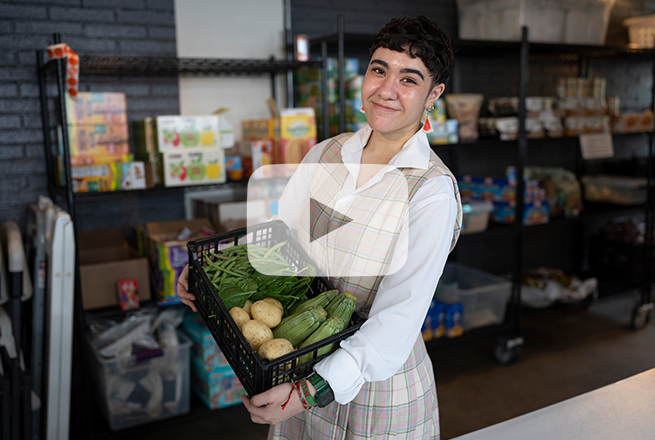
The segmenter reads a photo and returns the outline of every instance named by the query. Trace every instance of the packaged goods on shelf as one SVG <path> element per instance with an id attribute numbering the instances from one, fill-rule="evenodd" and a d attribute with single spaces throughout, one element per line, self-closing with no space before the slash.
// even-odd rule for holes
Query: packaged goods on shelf
<path id="1" fill-rule="evenodd" d="M 548 201 L 541 201 L 527 202 L 527 200 L 524 204 L 523 224 L 527 226 L 534 225 L 544 224 L 549 222 L 549 206 Z M 515 202 L 499 202 L 493 201 L 494 208 L 490 215 L 490 219 L 496 222 L 501 223 L 510 224 L 515 222 L 515 212 L 516 206 Z"/>
<path id="2" fill-rule="evenodd" d="M 648 110 L 641 113 L 617 114 L 612 122 L 612 132 L 617 133 L 651 132 L 651 131 L 655 130 L 655 119 L 652 111 Z"/>
<path id="3" fill-rule="evenodd" d="M 460 193 L 462 198 L 477 200 L 486 200 L 494 202 L 508 202 L 516 200 L 516 182 L 511 179 L 497 179 L 486 177 L 474 177 L 467 175 L 457 177 Z M 524 193 L 526 201 L 545 200 L 545 192 L 539 186 L 539 181 L 534 179 L 525 179 L 525 191 Z"/>
<path id="4" fill-rule="evenodd" d="M 69 151 L 71 156 L 115 156 L 119 157 L 130 153 L 129 144 L 129 134 L 127 124 L 95 124 L 75 125 L 69 124 L 67 128 L 69 140 Z"/>
<path id="5" fill-rule="evenodd" d="M 150 282 L 147 258 L 129 247 L 120 228 L 100 230 L 79 232 L 77 239 L 80 263 L 79 268 L 83 307 L 87 310 L 119 305 L 119 298 L 116 291 L 119 281 L 127 279 L 135 279 L 139 287 L 139 297 L 141 301 L 147 301 L 151 299 Z"/>
<path id="6" fill-rule="evenodd" d="M 482 232 L 486 230 L 488 226 L 488 222 L 491 211 L 494 209 L 492 203 L 488 201 L 466 200 L 462 200 L 463 220 L 461 233 L 466 234 Z"/>
<path id="7" fill-rule="evenodd" d="M 134 162 L 116 163 L 112 163 L 104 165 L 75 166 L 71 168 L 71 176 L 73 187 L 73 192 L 87 192 L 110 191 L 129 190 L 142 189 L 146 188 L 146 181 L 145 166 L 143 162 L 133 161 Z"/>
<path id="8" fill-rule="evenodd" d="M 436 290 L 435 296 L 437 300 L 448 305 L 455 305 L 450 311 L 451 321 L 456 324 L 458 318 L 456 314 L 461 313 L 463 332 L 474 328 L 503 323 L 505 316 L 506 306 L 511 294 L 511 281 L 455 262 L 450 262 L 445 265 L 444 271 Z M 444 309 L 446 324 L 446 333 L 448 330 L 448 306 Z"/>
<path id="9" fill-rule="evenodd" d="M 442 123 L 432 123 L 433 131 L 427 134 L 430 144 L 434 145 L 455 144 L 459 142 L 458 129 L 458 121 L 454 119 L 449 119 Z"/>
<path id="10" fill-rule="evenodd" d="M 275 153 L 275 163 L 279 165 L 284 165 L 289 175 L 293 173 L 304 157 L 317 142 L 316 119 L 314 109 L 310 108 L 289 108 L 280 110 L 280 117 L 274 119 L 273 127 L 275 139 L 274 151 Z"/>
<path id="11" fill-rule="evenodd" d="M 647 180 L 644 178 L 640 178 L 624 176 L 602 175 L 584 175 L 580 179 L 584 189 L 584 199 L 591 202 L 609 203 L 623 205 L 636 205 L 646 203 L 647 197 Z"/>
<path id="12" fill-rule="evenodd" d="M 522 25 L 530 29 L 529 38 L 531 42 L 597 45 L 604 45 L 610 11 L 615 0 L 581 0 L 577 1 L 553 0 L 540 1 L 506 0 L 457 0 L 459 15 L 459 38 L 475 40 L 497 40 L 520 41 Z"/>
<path id="13" fill-rule="evenodd" d="M 156 129 L 154 125 L 154 118 L 148 117 L 142 120 L 137 120 L 133 122 L 132 129 L 135 142 L 135 157 L 139 160 L 144 161 L 146 172 L 146 187 L 150 188 L 156 185 L 164 183 L 163 168 L 163 156 L 158 149 L 156 134 Z"/>
<path id="14" fill-rule="evenodd" d="M 123 125 L 127 125 L 126 104 L 125 93 L 103 92 L 105 93 L 79 92 L 75 98 L 70 97 L 70 95 L 66 94 L 66 117 L 68 124 L 79 125 L 97 125 L 95 124 Z"/>
<path id="15" fill-rule="evenodd" d="M 255 140 L 251 141 L 252 157 L 252 166 L 254 171 L 261 167 L 265 165 L 271 165 L 275 163 L 274 143 L 274 139 L 269 139 L 265 140 Z"/>
<path id="16" fill-rule="evenodd" d="M 630 46 L 636 48 L 653 48 L 655 41 L 655 14 L 638 16 L 627 18 L 623 20 L 623 25 L 628 27 L 628 31 Z"/>
<path id="17" fill-rule="evenodd" d="M 317 67 L 302 67 L 296 74 L 296 86 L 299 92 L 298 97 L 298 106 L 303 107 L 310 107 L 314 108 L 317 120 L 321 121 L 317 128 L 317 134 L 321 139 L 339 134 L 339 107 L 338 103 L 339 99 L 338 62 L 337 58 L 328 58 L 327 62 L 328 66 L 327 72 L 328 90 L 328 108 L 329 134 L 323 133 L 323 97 L 321 79 L 321 73 Z M 356 131 L 366 125 L 366 116 L 360 112 L 362 106 L 361 97 L 361 85 L 363 78 L 359 73 L 359 62 L 357 58 L 346 58 L 344 64 L 344 82 L 345 86 L 344 95 L 345 100 L 344 104 L 345 112 L 344 117 L 345 131 Z"/>
<path id="18" fill-rule="evenodd" d="M 215 115 L 207 116 L 158 116 L 155 118 L 157 146 L 159 151 L 163 153 L 175 150 L 190 148 L 216 148 L 221 147 L 221 142 L 219 116 Z"/>
<path id="19" fill-rule="evenodd" d="M 212 148 L 206 147 L 204 148 L 174 149 L 175 150 L 163 152 L 164 166 L 164 182 L 167 187 L 211 184 L 222 183 L 226 182 L 225 163 L 225 157 L 223 148 L 219 147 Z"/>
<path id="20" fill-rule="evenodd" d="M 439 301 L 434 297 L 427 312 L 426 318 L 422 326 L 421 330 L 424 341 L 427 341 L 445 336 L 445 304 Z"/>
<path id="21" fill-rule="evenodd" d="M 179 303 L 179 299 L 176 294 L 177 278 L 188 262 L 188 251 L 185 244 L 190 240 L 213 235 L 214 231 L 210 221 L 204 218 L 187 221 L 153 222 L 147 223 L 144 230 L 140 231 L 141 246 L 148 256 L 152 272 L 153 292 L 160 304 L 172 304 Z"/>
<path id="22" fill-rule="evenodd" d="M 242 158 L 239 156 L 227 156 L 226 159 L 226 165 L 225 165 L 227 176 L 230 181 L 239 181 L 243 178 L 244 172 L 242 164 Z"/>
<path id="23" fill-rule="evenodd" d="M 478 94 L 449 94 L 445 96 L 447 108 L 447 112 L 450 117 L 458 121 L 458 134 L 461 141 L 474 140 L 479 137 L 477 127 L 480 110 L 485 96 Z"/>
<path id="24" fill-rule="evenodd" d="M 581 187 L 574 173 L 563 168 L 549 167 L 526 167 L 525 172 L 525 176 L 529 179 L 538 179 L 540 187 L 544 189 L 549 206 L 549 214 L 551 217 L 561 215 L 568 217 L 577 217 L 583 209 Z"/>
<path id="25" fill-rule="evenodd" d="M 135 342 L 133 346 L 138 346 L 140 341 L 147 342 L 147 347 L 142 350 L 107 358 L 101 355 L 104 335 L 109 332 L 116 332 L 115 328 L 126 323 L 131 324 L 128 317 L 123 323 L 118 324 L 97 336 L 90 334 L 88 340 L 92 378 L 101 410 L 111 429 L 115 431 L 138 425 L 186 413 L 189 411 L 190 385 L 190 350 L 191 342 L 188 337 L 171 326 L 165 337 L 160 327 L 158 340 L 152 336 L 148 339 L 144 333 L 149 330 L 151 322 L 145 318 L 133 322 L 143 324 L 134 328 L 123 337 L 127 338 L 141 330 L 142 339 Z"/>

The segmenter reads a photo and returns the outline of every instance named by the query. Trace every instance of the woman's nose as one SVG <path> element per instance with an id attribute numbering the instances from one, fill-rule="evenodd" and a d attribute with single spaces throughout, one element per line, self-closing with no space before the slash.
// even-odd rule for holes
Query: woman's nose
<path id="1" fill-rule="evenodd" d="M 397 91 L 395 85 L 395 81 L 388 77 L 381 82 L 379 86 L 378 91 L 379 96 L 385 99 L 395 99 L 397 95 Z"/>

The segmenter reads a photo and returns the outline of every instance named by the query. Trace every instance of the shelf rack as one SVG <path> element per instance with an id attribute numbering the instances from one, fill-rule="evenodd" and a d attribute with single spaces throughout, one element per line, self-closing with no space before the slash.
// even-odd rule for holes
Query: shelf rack
<path id="1" fill-rule="evenodd" d="M 36 52 L 40 93 L 45 153 L 49 195 L 56 202 L 63 202 L 72 219 L 76 232 L 80 221 L 77 215 L 76 205 L 86 201 L 130 197 L 142 194 L 178 193 L 190 187 L 179 187 L 169 188 L 160 186 L 142 190 L 77 193 L 72 191 L 71 171 L 66 118 L 65 88 L 65 60 L 58 59 L 47 61 L 45 51 Z M 169 76 L 230 76 L 234 75 L 271 76 L 271 97 L 276 98 L 276 77 L 304 66 L 321 64 L 315 61 L 303 62 L 270 59 L 203 59 L 114 55 L 80 55 L 80 76 L 141 76 L 146 77 Z M 75 427 L 71 426 L 71 438 L 116 438 L 125 433 L 110 433 L 104 426 L 92 400 L 90 376 L 86 360 L 89 355 L 84 339 L 84 313 L 80 288 L 79 271 L 76 269 L 74 312 L 73 371 L 73 420 L 82 420 L 82 425 Z M 55 82 L 57 87 L 54 112 L 62 131 L 60 140 L 63 148 L 63 170 L 64 186 L 58 186 L 55 182 L 55 138 L 51 124 L 49 101 L 47 90 L 48 82 Z M 192 403 L 192 413 L 184 417 L 203 417 L 212 413 L 203 405 Z M 247 185 L 247 181 L 204 186 L 202 188 L 239 188 Z M 54 44 L 61 43 L 60 34 L 54 34 Z M 79 256 L 76 249 L 76 267 L 79 268 Z M 137 433 L 140 428 L 133 428 Z"/>

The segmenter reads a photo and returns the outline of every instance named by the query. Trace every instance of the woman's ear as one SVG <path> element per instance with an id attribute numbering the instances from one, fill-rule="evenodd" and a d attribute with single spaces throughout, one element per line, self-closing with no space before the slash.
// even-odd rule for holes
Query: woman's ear
<path id="1" fill-rule="evenodd" d="M 427 102 L 431 104 L 429 107 L 431 107 L 435 104 L 437 100 L 443 93 L 445 89 L 445 84 L 441 83 L 436 85 L 435 85 L 431 91 L 428 97 Z"/>

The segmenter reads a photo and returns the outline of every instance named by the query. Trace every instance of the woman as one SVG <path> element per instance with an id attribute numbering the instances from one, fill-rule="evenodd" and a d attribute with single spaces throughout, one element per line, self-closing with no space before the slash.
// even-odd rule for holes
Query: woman
<path id="1" fill-rule="evenodd" d="M 279 385 L 261 394 L 242 399 L 254 422 L 270 424 L 269 439 L 365 439 L 380 438 L 439 439 L 438 407 L 433 370 L 420 331 L 449 252 L 456 242 L 461 222 L 461 206 L 455 178 L 431 150 L 420 120 L 425 111 L 430 111 L 443 92 L 452 67 L 453 57 L 449 37 L 433 22 L 424 17 L 392 19 L 373 39 L 371 57 L 362 85 L 362 100 L 368 126 L 357 132 L 343 134 L 316 145 L 302 163 L 343 163 L 392 165 L 403 172 L 408 184 L 408 207 L 409 226 L 406 241 L 409 257 L 399 269 L 385 276 L 332 277 L 335 287 L 341 291 L 349 291 L 357 297 L 357 308 L 369 318 L 355 334 L 341 343 L 339 349 L 315 365 L 313 376 L 295 386 L 290 383 Z M 384 171 L 374 167 L 349 167 L 342 185 L 354 192 L 375 184 Z M 188 293 L 185 274 L 180 277 L 178 294 L 182 301 L 193 308 L 194 296 Z M 294 196 L 292 187 L 282 198 Z M 338 184 L 332 191 L 342 194 Z"/>

